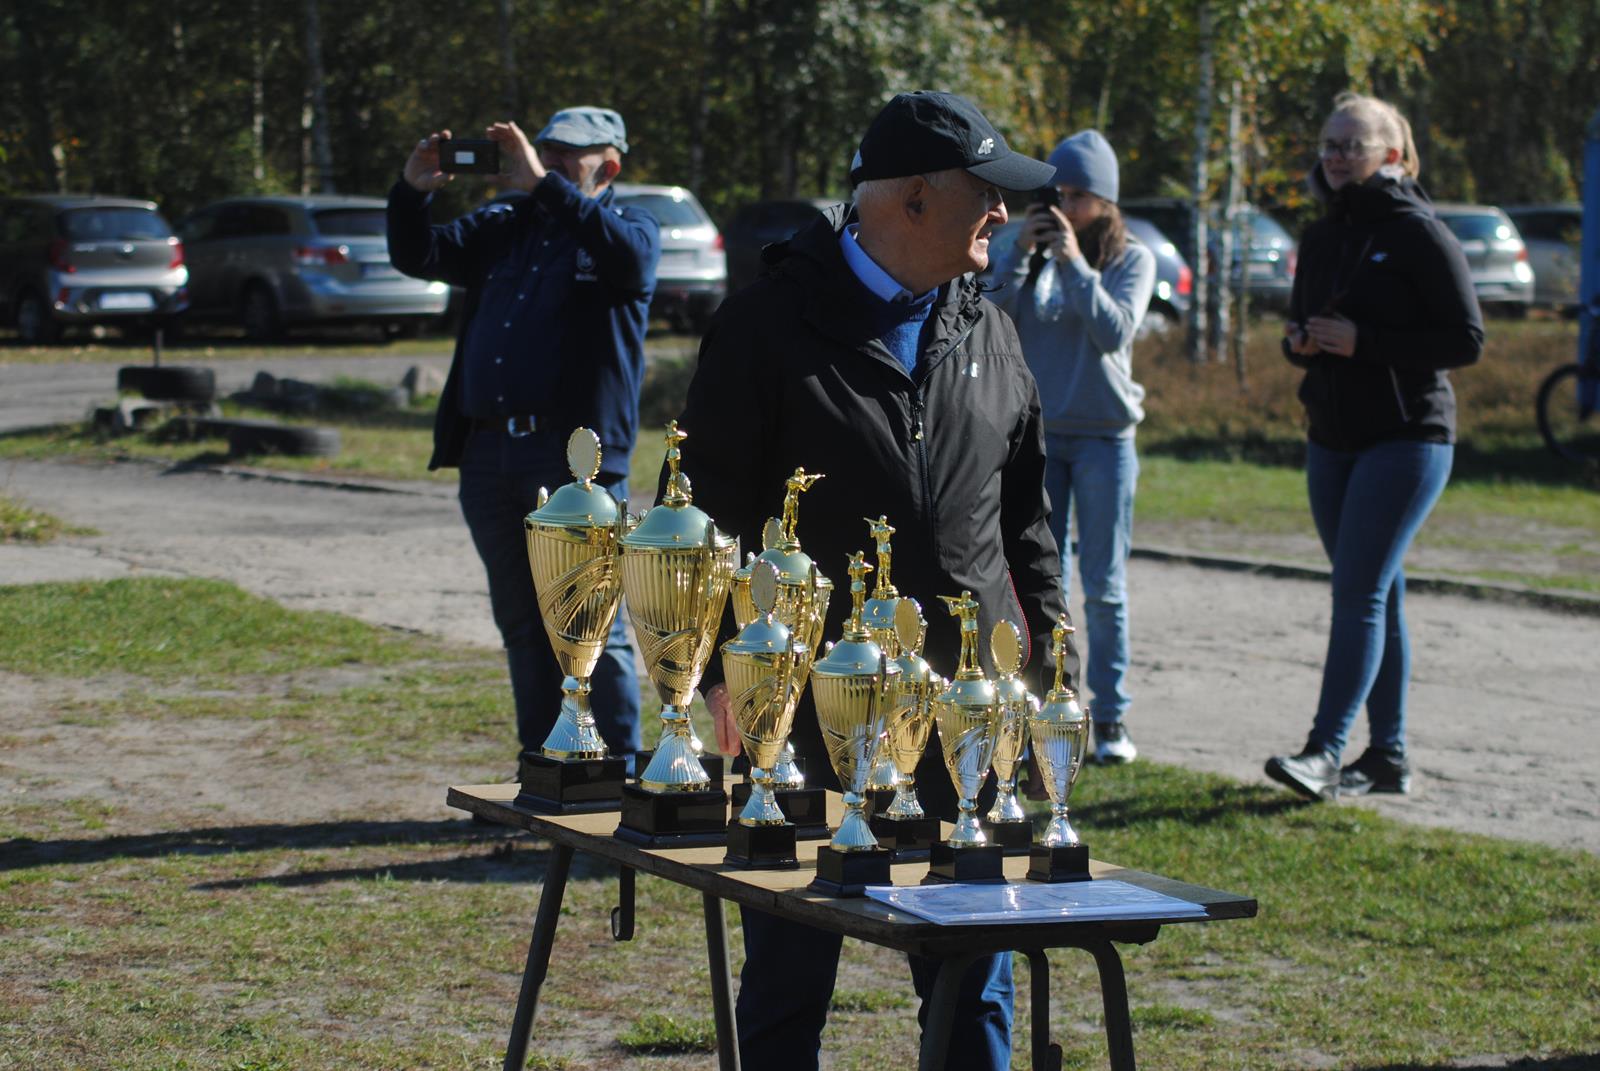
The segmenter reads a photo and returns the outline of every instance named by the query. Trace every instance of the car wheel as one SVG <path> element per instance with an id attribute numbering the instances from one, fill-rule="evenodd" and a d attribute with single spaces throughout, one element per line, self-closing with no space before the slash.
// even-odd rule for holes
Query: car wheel
<path id="1" fill-rule="evenodd" d="M 246 337 L 254 341 L 268 341 L 278 338 L 283 330 L 276 301 L 268 288 L 260 284 L 252 284 L 244 293 L 241 308 L 241 321 Z"/>
<path id="2" fill-rule="evenodd" d="M 215 374 L 210 368 L 174 366 L 125 366 L 118 371 L 118 390 L 139 392 L 146 399 L 190 402 L 210 402 L 216 398 Z"/>
<path id="3" fill-rule="evenodd" d="M 16 323 L 19 339 L 24 345 L 49 345 L 57 341 L 60 335 L 60 325 L 55 321 L 47 304 L 37 293 L 28 290 L 18 301 L 16 313 Z"/>

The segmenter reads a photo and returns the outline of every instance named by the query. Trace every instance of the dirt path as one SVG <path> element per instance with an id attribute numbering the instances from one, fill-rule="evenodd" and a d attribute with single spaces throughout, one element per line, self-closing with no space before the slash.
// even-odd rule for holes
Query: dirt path
<path id="1" fill-rule="evenodd" d="M 0 490 L 102 535 L 68 539 L 47 547 L 0 546 L 0 584 L 149 573 L 223 578 L 298 608 L 336 611 L 388 626 L 419 630 L 478 645 L 495 645 L 481 574 L 449 487 L 396 484 L 403 493 L 376 493 L 197 472 L 175 473 L 144 464 L 94 465 L 18 463 L 0 468 Z M 1411 797 L 1362 803 L 1410 821 L 1600 852 L 1600 706 L 1594 660 L 1600 648 L 1600 618 L 1447 595 L 1417 593 L 1407 600 L 1415 651 L 1410 730 L 1420 785 Z M 1133 733 L 1145 757 L 1258 781 L 1267 755 L 1298 746 L 1310 722 L 1325 641 L 1327 597 L 1324 584 L 1138 559 L 1131 568 L 1135 643 Z M 1351 748 L 1364 746 L 1364 729 L 1358 726 Z"/>

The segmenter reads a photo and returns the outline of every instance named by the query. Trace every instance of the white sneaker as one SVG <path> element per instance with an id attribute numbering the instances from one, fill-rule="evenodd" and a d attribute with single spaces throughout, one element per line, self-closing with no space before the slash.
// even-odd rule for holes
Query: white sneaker
<path id="1" fill-rule="evenodd" d="M 1133 761 L 1137 755 L 1137 749 L 1121 721 L 1112 723 L 1095 722 L 1093 726 L 1095 743 L 1094 762 L 1100 765 L 1126 764 Z"/>

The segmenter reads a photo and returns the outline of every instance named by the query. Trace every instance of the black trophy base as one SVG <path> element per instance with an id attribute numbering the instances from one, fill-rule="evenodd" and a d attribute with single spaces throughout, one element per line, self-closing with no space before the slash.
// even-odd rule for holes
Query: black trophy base
<path id="1" fill-rule="evenodd" d="M 892 788 L 869 788 L 864 794 L 866 801 L 866 810 L 869 815 L 878 815 L 886 813 L 892 804 L 897 794 L 897 790 Z"/>
<path id="2" fill-rule="evenodd" d="M 798 789 L 774 789 L 774 795 L 778 806 L 788 820 L 795 825 L 797 840 L 826 839 L 832 836 L 826 822 L 826 792 L 819 788 L 802 788 Z M 731 794 L 733 813 L 736 818 L 748 801 L 753 786 L 745 780 L 732 785 Z"/>
<path id="3" fill-rule="evenodd" d="M 619 810 L 623 784 L 626 780 L 626 761 L 618 757 L 595 759 L 554 759 L 538 753 L 523 752 L 519 757 L 518 777 L 520 788 L 515 805 L 544 814 L 573 814 Z"/>
<path id="4" fill-rule="evenodd" d="M 771 825 L 745 826 L 735 818 L 727 825 L 727 852 L 723 862 L 728 865 L 752 869 L 794 869 L 798 867 L 796 852 L 796 827 L 790 823 Z"/>
<path id="5" fill-rule="evenodd" d="M 727 836 L 727 795 L 719 789 L 694 792 L 650 792 L 632 784 L 623 785 L 621 800 L 621 821 L 614 835 L 619 839 L 647 848 L 669 848 L 715 846 L 725 843 Z"/>
<path id="6" fill-rule="evenodd" d="M 1027 880 L 1050 883 L 1092 880 L 1089 871 L 1089 848 L 1081 844 L 1068 847 L 1033 846 L 1030 850 L 1030 867 L 1026 874 Z"/>
<path id="7" fill-rule="evenodd" d="M 698 756 L 700 762 L 711 782 L 710 789 L 720 791 L 725 790 L 724 777 L 724 756 L 707 752 Z M 653 756 L 653 750 L 642 750 L 637 753 L 635 760 L 636 776 L 643 774 Z"/>
<path id="8" fill-rule="evenodd" d="M 986 820 L 981 821 L 981 828 L 992 843 L 997 844 L 1003 849 L 1006 856 L 1021 856 L 1029 854 L 1033 837 L 1033 823 L 1025 819 L 1018 821 L 1010 821 L 991 823 Z"/>
<path id="9" fill-rule="evenodd" d="M 967 847 L 953 847 L 946 841 L 935 841 L 930 850 L 930 871 L 923 884 L 948 883 L 981 883 L 986 884 L 1005 883 L 1004 870 L 1004 849 L 996 844 Z"/>
<path id="10" fill-rule="evenodd" d="M 866 885 L 891 885 L 890 869 L 891 853 L 881 848 L 851 852 L 837 851 L 825 844 L 818 850 L 816 876 L 809 886 L 811 890 L 841 898 L 863 896 Z"/>
<path id="11" fill-rule="evenodd" d="M 933 817 L 913 818 L 896 818 L 875 814 L 869 819 L 870 827 L 882 846 L 891 852 L 895 862 L 918 861 L 928 858 L 932 844 L 939 839 L 940 827 L 938 819 Z"/>

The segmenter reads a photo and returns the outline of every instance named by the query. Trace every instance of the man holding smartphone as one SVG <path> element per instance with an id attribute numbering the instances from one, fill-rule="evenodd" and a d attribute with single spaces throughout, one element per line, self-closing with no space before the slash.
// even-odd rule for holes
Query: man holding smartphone
<path id="1" fill-rule="evenodd" d="M 558 111 L 531 142 L 515 122 L 497 122 L 484 133 L 498 148 L 503 183 L 527 197 L 497 200 L 446 224 L 430 223 L 431 194 L 482 159 L 451 150 L 449 130 L 434 132 L 416 143 L 388 200 L 388 245 L 395 268 L 411 276 L 445 281 L 467 290 L 453 362 L 438 406 L 430 468 L 459 467 L 461 508 L 488 578 L 493 615 L 506 647 L 521 749 L 537 753 L 559 713 L 562 676 L 546 639 L 528 564 L 523 519 L 536 508 L 537 491 L 570 482 L 564 447 L 573 428 L 587 426 L 598 434 L 604 450 L 598 480 L 615 498 L 625 499 L 644 363 L 643 342 L 660 249 L 658 224 L 645 210 L 614 206 L 612 186 L 628 146 L 623 119 L 609 108 L 577 107 Z M 630 762 L 639 745 L 639 689 L 623 613 L 619 613 L 592 681 L 592 701 L 601 734 L 611 752 Z"/>

